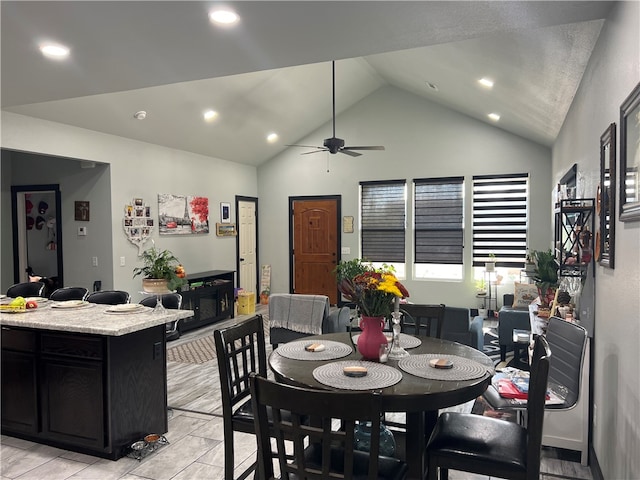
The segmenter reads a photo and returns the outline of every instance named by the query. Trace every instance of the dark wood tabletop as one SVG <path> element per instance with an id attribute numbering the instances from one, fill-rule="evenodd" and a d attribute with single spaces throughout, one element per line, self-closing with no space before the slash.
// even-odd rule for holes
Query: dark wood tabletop
<path id="1" fill-rule="evenodd" d="M 410 354 L 439 354 L 454 355 L 473 360 L 487 367 L 487 374 L 477 379 L 462 381 L 431 380 L 415 376 L 402 371 L 402 381 L 392 386 L 381 389 L 383 408 L 385 412 L 407 412 L 407 459 L 410 471 L 409 478 L 422 478 L 426 467 L 423 453 L 426 440 L 437 420 L 438 409 L 461 404 L 476 398 L 484 392 L 490 383 L 494 366 L 492 360 L 485 354 L 471 347 L 450 341 L 426 337 L 419 337 L 422 342 L 420 346 L 406 350 Z M 278 382 L 310 388 L 327 389 L 332 388 L 318 382 L 313 376 L 313 370 L 320 365 L 337 361 L 352 360 L 361 360 L 361 356 L 355 348 L 350 355 L 338 359 L 322 361 L 294 360 L 282 356 L 275 351 L 270 354 L 269 365 Z M 304 337 L 304 341 L 315 342 L 330 340 L 352 345 L 348 333 L 335 333 L 308 337 Z M 397 361 L 389 360 L 386 365 L 397 367 Z"/>

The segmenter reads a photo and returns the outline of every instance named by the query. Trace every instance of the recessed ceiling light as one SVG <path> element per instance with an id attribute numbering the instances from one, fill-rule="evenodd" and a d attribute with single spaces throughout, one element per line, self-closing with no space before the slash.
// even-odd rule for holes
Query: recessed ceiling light
<path id="1" fill-rule="evenodd" d="M 484 77 L 478 80 L 479 85 L 480 84 L 484 87 L 491 89 L 494 85 L 494 83 L 491 79 Z"/>
<path id="2" fill-rule="evenodd" d="M 139 120 L 143 120 L 146 118 L 147 114 L 147 112 L 145 111 L 138 111 L 132 116 L 136 119 Z"/>
<path id="3" fill-rule="evenodd" d="M 500 120 L 500 115 L 496 113 L 491 113 L 487 115 L 491 120 L 496 121 L 496 122 Z"/>
<path id="4" fill-rule="evenodd" d="M 269 133 L 266 138 L 269 143 L 273 143 L 277 141 L 278 139 L 278 135 L 275 133 Z"/>
<path id="5" fill-rule="evenodd" d="M 47 43 L 40 46 L 40 50 L 43 55 L 49 58 L 56 59 L 62 59 L 68 57 L 70 50 L 68 47 L 58 44 Z"/>
<path id="6" fill-rule="evenodd" d="M 232 10 L 221 9 L 210 11 L 209 16 L 210 21 L 217 24 L 222 25 L 233 25 L 239 21 L 239 16 Z"/>
<path id="7" fill-rule="evenodd" d="M 218 117 L 218 113 L 216 111 L 212 110 L 208 110 L 204 112 L 203 116 L 205 121 L 210 122 L 214 120 Z"/>
<path id="8" fill-rule="evenodd" d="M 432 83 L 427 81 L 426 84 L 428 88 L 432 90 L 437 92 L 439 90 L 438 86 Z"/>

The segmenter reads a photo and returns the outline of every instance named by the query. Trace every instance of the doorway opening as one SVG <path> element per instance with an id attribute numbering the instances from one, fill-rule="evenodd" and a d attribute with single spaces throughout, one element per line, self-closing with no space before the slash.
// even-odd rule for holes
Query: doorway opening
<path id="1" fill-rule="evenodd" d="M 24 185 L 11 187 L 12 197 L 12 218 L 14 283 L 30 281 L 30 276 L 46 277 L 45 290 L 47 294 L 64 285 L 63 266 L 61 203 L 61 195 L 59 184 L 49 184 L 47 185 Z"/>

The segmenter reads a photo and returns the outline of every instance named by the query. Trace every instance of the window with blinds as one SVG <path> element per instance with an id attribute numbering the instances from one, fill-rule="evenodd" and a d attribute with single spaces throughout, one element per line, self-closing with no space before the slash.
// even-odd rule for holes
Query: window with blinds
<path id="1" fill-rule="evenodd" d="M 406 183 L 403 179 L 394 181 L 361 182 L 361 247 L 362 257 L 372 262 L 399 263 L 405 263 L 405 228 L 406 206 Z"/>
<path id="2" fill-rule="evenodd" d="M 415 264 L 463 264 L 463 246 L 464 242 L 463 215 L 464 200 L 463 195 L 464 177 L 450 177 L 446 178 L 414 179 Z"/>
<path id="3" fill-rule="evenodd" d="M 500 267 L 523 267 L 526 257 L 528 222 L 528 174 L 510 174 L 512 175 L 473 176 L 473 266 L 484 266 L 485 262 L 492 261 L 489 254 L 494 254 L 496 265 Z"/>

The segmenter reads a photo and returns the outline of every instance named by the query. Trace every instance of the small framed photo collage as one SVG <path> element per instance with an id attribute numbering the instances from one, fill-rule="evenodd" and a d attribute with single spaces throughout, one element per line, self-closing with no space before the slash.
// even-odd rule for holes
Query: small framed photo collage
<path id="1" fill-rule="evenodd" d="M 151 211 L 150 206 L 146 205 L 142 198 L 134 198 L 130 204 L 125 205 L 124 212 L 123 227 L 128 240 L 137 245 L 140 245 L 145 242 L 147 238 L 151 235 L 154 225 L 154 221 L 151 217 Z"/>

